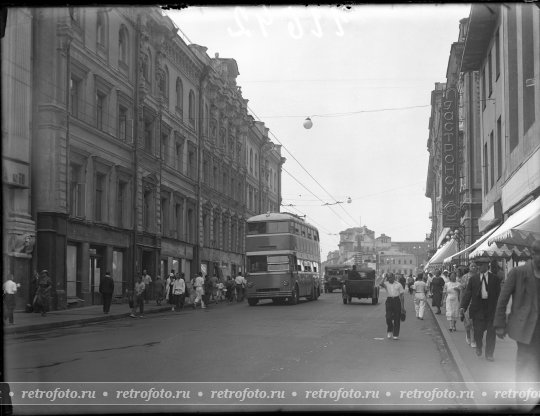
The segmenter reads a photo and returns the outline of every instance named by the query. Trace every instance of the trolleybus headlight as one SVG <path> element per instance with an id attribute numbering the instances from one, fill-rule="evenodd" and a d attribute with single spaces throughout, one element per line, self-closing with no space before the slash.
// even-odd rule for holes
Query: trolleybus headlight
<path id="1" fill-rule="evenodd" d="M 289 282 L 285 280 L 282 282 L 283 286 L 288 286 L 289 284 Z"/>

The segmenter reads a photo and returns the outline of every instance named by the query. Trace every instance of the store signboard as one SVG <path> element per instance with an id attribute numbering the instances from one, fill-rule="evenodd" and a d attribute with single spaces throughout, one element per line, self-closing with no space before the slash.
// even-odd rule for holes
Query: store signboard
<path id="1" fill-rule="evenodd" d="M 458 114 L 459 93 L 455 87 L 448 86 L 443 99 L 442 112 L 442 216 L 443 227 L 456 227 L 460 225 L 460 213 L 458 196 L 459 188 L 458 157 L 459 112 Z"/>

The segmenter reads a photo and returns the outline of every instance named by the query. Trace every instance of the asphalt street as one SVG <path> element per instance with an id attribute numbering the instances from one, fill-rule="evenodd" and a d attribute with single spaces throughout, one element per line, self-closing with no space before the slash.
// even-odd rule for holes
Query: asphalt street
<path id="1" fill-rule="evenodd" d="M 386 338 L 384 291 L 379 305 L 372 305 L 369 300 L 354 300 L 352 304 L 344 305 L 338 291 L 330 294 L 324 294 L 316 301 L 301 301 L 297 306 L 277 305 L 265 300 L 252 308 L 246 304 L 214 304 L 205 310 L 187 308 L 179 312 L 166 311 L 147 315 L 143 318 L 126 318 L 91 324 L 8 335 L 5 342 L 6 364 L 6 378 L 12 382 L 89 383 L 209 383 L 217 386 L 223 383 L 249 383 L 253 385 L 295 385 L 317 386 L 330 384 L 379 388 L 410 385 L 423 386 L 455 387 L 462 379 L 449 354 L 434 317 L 428 312 L 424 321 L 415 319 L 412 298 L 407 298 L 408 319 L 403 323 L 399 341 Z M 378 410 L 395 402 L 384 397 L 379 397 L 363 409 Z M 445 401 L 445 408 L 463 407 L 472 401 L 454 399 Z M 36 409 L 20 405 L 19 414 L 31 414 Z M 426 401 L 412 398 L 408 406 L 424 406 Z M 310 409 L 310 402 L 303 401 L 301 410 Z M 288 408 L 276 403 L 276 410 Z M 358 404 L 346 409 L 358 409 Z M 326 401 L 325 406 L 336 407 Z M 57 406 L 46 406 L 49 411 Z"/>

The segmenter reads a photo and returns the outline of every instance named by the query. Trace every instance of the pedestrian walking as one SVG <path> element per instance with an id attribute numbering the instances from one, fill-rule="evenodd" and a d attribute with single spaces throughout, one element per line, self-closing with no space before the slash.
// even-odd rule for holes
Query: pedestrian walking
<path id="1" fill-rule="evenodd" d="M 235 279 L 236 294 L 237 298 L 237 302 L 242 302 L 244 297 L 245 279 L 242 274 L 243 273 L 239 272 Z"/>
<path id="2" fill-rule="evenodd" d="M 442 279 L 443 277 L 444 283 L 445 285 L 449 280 L 449 272 L 448 270 L 444 270 L 441 275 Z"/>
<path id="3" fill-rule="evenodd" d="M 445 299 L 446 315 L 447 319 L 449 322 L 449 331 L 451 332 L 456 331 L 456 323 L 459 317 L 459 301 L 460 285 L 457 281 L 456 274 L 457 273 L 453 272 L 449 274 L 449 281 L 445 285 L 443 291 L 443 295 Z"/>
<path id="4" fill-rule="evenodd" d="M 207 274 L 206 276 L 205 274 L 204 285 L 204 292 L 203 296 L 204 302 L 207 307 L 210 303 L 212 298 L 213 288 L 213 284 L 210 276 Z"/>
<path id="5" fill-rule="evenodd" d="M 395 281 L 395 277 L 393 273 L 388 273 L 387 277 L 384 278 L 380 285 L 383 288 L 387 290 L 387 297 L 385 305 L 386 309 L 387 338 L 397 340 L 399 339 L 401 319 L 401 315 L 405 313 L 403 293 L 404 295 L 404 288 L 400 283 Z"/>
<path id="6" fill-rule="evenodd" d="M 426 282 L 428 291 L 428 298 L 432 298 L 431 285 L 434 275 L 430 272 L 427 273 L 427 278 Z"/>
<path id="7" fill-rule="evenodd" d="M 114 291 L 114 281 L 109 272 L 106 272 L 104 278 L 100 280 L 99 291 L 102 295 L 103 309 L 104 314 L 109 314 L 110 308 L 112 302 L 112 298 Z"/>
<path id="8" fill-rule="evenodd" d="M 158 306 L 160 306 L 165 296 L 165 284 L 160 275 L 159 274 L 154 282 L 154 293 L 157 307 Z"/>
<path id="9" fill-rule="evenodd" d="M 229 304 L 233 302 L 236 294 L 235 281 L 231 276 L 228 276 L 227 280 L 225 284 L 226 296 L 226 298 Z"/>
<path id="10" fill-rule="evenodd" d="M 498 260 L 492 260 L 489 267 L 489 271 L 493 274 L 498 277 L 501 282 L 501 284 L 504 283 L 505 279 L 505 274 L 503 270 L 497 261 Z"/>
<path id="11" fill-rule="evenodd" d="M 489 258 L 479 258 L 475 260 L 479 268 L 479 275 L 471 276 L 469 280 L 462 299 L 460 303 L 460 313 L 461 317 L 469 308 L 469 314 L 473 321 L 474 331 L 474 337 L 476 345 L 476 355 L 481 358 L 483 351 L 483 343 L 484 333 L 486 333 L 485 356 L 488 361 L 494 361 L 494 353 L 496 341 L 496 336 L 493 324 L 497 302 L 501 287 L 501 283 L 498 277 L 488 272 Z"/>
<path id="12" fill-rule="evenodd" d="M 212 284 L 211 289 L 211 298 L 216 304 L 217 302 L 217 294 L 218 288 L 217 288 L 219 280 L 217 275 L 214 273 L 210 280 Z"/>
<path id="13" fill-rule="evenodd" d="M 437 269 L 435 272 L 435 277 L 431 280 L 430 290 L 432 294 L 432 306 L 437 308 L 436 314 L 441 314 L 441 310 L 443 293 L 444 284 L 445 284 L 444 280 L 441 276 L 441 270 Z"/>
<path id="14" fill-rule="evenodd" d="M 201 308 L 205 310 L 206 306 L 204 300 L 204 286 L 205 280 L 203 277 L 201 272 L 198 272 L 198 274 L 196 278 L 195 277 L 194 285 L 196 296 L 192 305 L 193 309 L 196 309 L 196 305 L 200 302 L 201 304 Z"/>
<path id="15" fill-rule="evenodd" d="M 147 273 L 147 270 L 143 270 L 143 273 L 142 280 L 145 285 L 144 300 L 147 304 L 149 300 L 152 299 L 152 280 L 151 276 Z"/>
<path id="16" fill-rule="evenodd" d="M 165 298 L 167 299 L 167 303 L 171 306 L 171 310 L 174 310 L 174 306 L 175 304 L 173 296 L 173 285 L 176 278 L 173 270 L 172 269 L 165 283 Z"/>
<path id="17" fill-rule="evenodd" d="M 540 240 L 535 240 L 530 248 L 531 258 L 525 265 L 514 268 L 509 272 L 500 294 L 496 308 L 494 325 L 497 336 L 502 339 L 507 335 L 517 342 L 516 373 L 516 381 L 528 383 L 522 387 L 530 387 L 530 383 L 537 383 L 535 389 L 538 390 L 540 379 Z M 511 312 L 507 318 L 506 311 L 510 298 L 512 299 Z"/>
<path id="18" fill-rule="evenodd" d="M 415 279 L 411 273 L 407 279 L 407 287 L 410 295 L 413 295 L 414 293 L 414 288 L 413 286 L 415 282 Z"/>
<path id="19" fill-rule="evenodd" d="M 427 285 L 423 278 L 423 273 L 419 273 L 413 285 L 415 309 L 416 313 L 416 318 L 422 320 L 424 315 L 425 308 L 427 297 Z"/>
<path id="20" fill-rule="evenodd" d="M 26 309 L 29 312 L 36 312 L 38 311 L 34 309 L 34 301 L 35 297 L 38 287 L 40 276 L 37 270 L 34 270 L 32 277 L 29 284 L 29 291 Z"/>
<path id="21" fill-rule="evenodd" d="M 16 296 L 18 285 L 14 281 L 13 274 L 10 274 L 7 278 L 3 284 L 3 302 L 6 312 L 4 316 L 7 320 L 10 325 L 14 325 L 14 312 L 16 304 Z"/>
<path id="22" fill-rule="evenodd" d="M 41 316 L 46 316 L 47 312 L 49 311 L 49 307 L 51 295 L 52 287 L 52 281 L 47 270 L 43 270 L 40 275 L 38 283 L 38 287 L 34 299 L 34 308 L 41 312 Z"/>
<path id="23" fill-rule="evenodd" d="M 172 309 L 174 311 L 183 309 L 184 304 L 185 286 L 185 281 L 181 276 L 177 276 L 177 277 L 174 281 L 172 286 L 173 296 L 174 303 Z"/>
<path id="24" fill-rule="evenodd" d="M 224 298 L 225 292 L 225 286 L 222 278 L 220 279 L 219 279 L 216 287 L 217 287 L 216 297 L 217 301 L 218 302 L 222 302 Z"/>
<path id="25" fill-rule="evenodd" d="M 460 312 L 460 318 L 464 325 L 466 337 L 466 343 L 472 347 L 472 348 L 476 348 L 476 343 L 474 339 L 474 335 L 473 322 L 469 314 L 469 309 L 462 314 Z M 472 275 L 478 274 L 478 267 L 474 261 L 470 262 L 469 266 L 461 278 L 460 283 L 460 305 L 462 299 L 469 280 Z"/>
<path id="26" fill-rule="evenodd" d="M 138 306 L 139 309 L 139 317 L 142 318 L 144 317 L 144 309 L 145 299 L 144 300 L 145 293 L 145 284 L 141 275 L 139 275 L 135 284 L 134 291 L 134 310 L 130 317 L 136 317 L 135 313 Z"/>

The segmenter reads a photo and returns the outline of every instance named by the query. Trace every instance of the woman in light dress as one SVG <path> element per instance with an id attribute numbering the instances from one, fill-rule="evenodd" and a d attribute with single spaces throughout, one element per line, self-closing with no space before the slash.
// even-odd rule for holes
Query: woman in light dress
<path id="1" fill-rule="evenodd" d="M 446 313 L 447 319 L 449 322 L 449 331 L 456 331 L 456 323 L 459 317 L 459 303 L 460 283 L 456 281 L 456 273 L 452 272 L 449 277 L 449 281 L 445 285 L 443 290 L 443 294 L 445 297 Z"/>
<path id="2" fill-rule="evenodd" d="M 424 312 L 426 303 L 427 295 L 428 288 L 426 283 L 423 279 L 423 273 L 418 273 L 416 280 L 412 286 L 414 294 L 414 300 L 416 315 L 417 319 L 423 320 Z"/>

